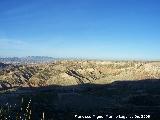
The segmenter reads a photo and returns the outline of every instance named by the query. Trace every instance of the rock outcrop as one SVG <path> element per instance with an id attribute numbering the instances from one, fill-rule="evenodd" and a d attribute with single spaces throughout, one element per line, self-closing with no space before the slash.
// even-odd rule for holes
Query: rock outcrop
<path id="1" fill-rule="evenodd" d="M 43 64 L 29 65 L 9 65 L 1 64 L 1 66 L 5 66 L 0 72 L 0 79 L 9 83 L 13 86 L 32 86 L 39 87 L 37 86 L 58 85 L 64 85 L 62 86 L 70 85 L 74 85 L 87 83 L 104 84 L 110 83 L 119 80 L 131 80 L 152 79 L 160 79 L 160 72 L 159 65 L 160 67 L 160 62 L 145 62 L 139 61 L 141 62 L 135 61 L 88 61 L 76 60 L 72 61 L 62 60 L 64 61 L 59 61 L 51 63 Z M 2 89 L 2 84 L 1 87 Z"/>

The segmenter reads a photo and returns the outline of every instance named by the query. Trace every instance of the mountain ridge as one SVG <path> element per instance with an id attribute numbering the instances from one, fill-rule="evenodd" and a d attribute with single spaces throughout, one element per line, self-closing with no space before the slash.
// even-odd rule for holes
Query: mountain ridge
<path id="1" fill-rule="evenodd" d="M 115 81 L 118 80 L 118 81 L 123 80 L 132 80 L 139 79 L 137 80 L 146 79 L 160 79 L 160 62 L 138 62 L 132 61 L 125 62 L 119 61 L 99 61 L 87 60 L 89 61 L 83 60 L 61 60 L 52 62 L 54 61 L 48 63 L 38 64 L 28 64 L 22 65 L 24 64 L 18 65 L 1 63 L 4 67 L 0 71 L 0 79 L 1 81 L 5 81 L 9 83 L 13 86 L 30 86 L 35 87 L 53 85 L 53 84 L 65 86 L 70 85 L 75 85 L 88 83 L 97 84 L 107 84 Z"/>

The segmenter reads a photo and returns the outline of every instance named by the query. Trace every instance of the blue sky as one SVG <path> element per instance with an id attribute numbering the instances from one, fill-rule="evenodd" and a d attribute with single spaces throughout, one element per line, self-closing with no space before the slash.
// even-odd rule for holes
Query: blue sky
<path id="1" fill-rule="evenodd" d="M 159 53 L 160 49 L 160 0 L 0 0 L 0 56 L 32 56 L 36 55 L 58 57 L 72 57 L 87 58 L 120 59 L 160 59 Z"/>

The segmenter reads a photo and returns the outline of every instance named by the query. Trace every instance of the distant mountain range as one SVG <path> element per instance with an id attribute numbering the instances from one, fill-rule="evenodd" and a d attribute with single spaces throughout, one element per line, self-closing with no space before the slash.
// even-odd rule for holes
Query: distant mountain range
<path id="1" fill-rule="evenodd" d="M 10 65 L 11 64 L 8 64 L 0 63 L 0 70 L 1 70 L 6 67 Z"/>
<path id="2" fill-rule="evenodd" d="M 34 63 L 32 64 L 39 63 L 44 63 L 53 61 L 59 59 L 57 58 L 50 57 L 44 56 L 29 56 L 25 57 L 0 57 L 0 62 L 4 63 L 8 63 L 17 64 L 21 63 L 24 64 L 22 63 L 26 64 L 29 63 L 27 64 L 31 64 Z"/>

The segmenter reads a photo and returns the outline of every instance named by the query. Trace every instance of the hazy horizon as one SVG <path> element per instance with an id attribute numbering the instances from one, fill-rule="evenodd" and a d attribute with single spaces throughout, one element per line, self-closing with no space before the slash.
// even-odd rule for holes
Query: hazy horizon
<path id="1" fill-rule="evenodd" d="M 24 1 L 18 0 L 2 0 L 0 3 L 0 57 L 13 57 L 36 56 L 46 56 L 58 58 L 73 58 L 96 59 L 131 60 L 160 60 L 160 56 L 157 55 L 160 50 L 160 33 L 159 35 L 160 27 L 160 1 L 156 0 L 130 0 L 132 1 L 124 0 L 121 1 L 117 0 L 82 0 L 78 1 L 70 0 L 31 0 Z"/>
<path id="2" fill-rule="evenodd" d="M 83 57 L 59 57 L 45 56 L 38 56 L 34 55 L 36 56 L 32 55 L 34 56 L 0 56 L 0 58 L 18 58 L 22 59 L 20 58 L 34 57 L 46 57 L 56 59 L 67 60 L 71 60 L 69 59 L 74 60 L 93 60 L 108 61 L 160 61 L 160 59 L 147 59 L 133 58 L 91 58 L 87 57 L 89 58 L 85 57 L 87 58 Z"/>

